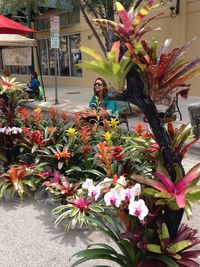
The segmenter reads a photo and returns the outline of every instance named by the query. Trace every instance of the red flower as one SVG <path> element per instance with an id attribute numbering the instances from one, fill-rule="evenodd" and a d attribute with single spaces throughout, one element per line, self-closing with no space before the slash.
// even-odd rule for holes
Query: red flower
<path id="1" fill-rule="evenodd" d="M 117 147 L 112 147 L 112 156 L 113 160 L 120 161 L 122 161 L 124 157 L 123 151 L 123 147 L 121 146 L 115 146 Z"/>
<path id="2" fill-rule="evenodd" d="M 29 136 L 31 142 L 37 144 L 39 149 L 43 148 L 42 147 L 43 141 L 43 133 L 38 130 L 34 131 L 32 131 Z"/>
<path id="3" fill-rule="evenodd" d="M 151 143 L 151 146 L 148 148 L 147 149 L 148 151 L 155 152 L 160 150 L 160 148 L 159 144 L 154 142 L 155 143 Z"/>
<path id="4" fill-rule="evenodd" d="M 89 153 L 92 149 L 92 147 L 90 146 L 83 146 L 82 149 L 83 153 Z"/>

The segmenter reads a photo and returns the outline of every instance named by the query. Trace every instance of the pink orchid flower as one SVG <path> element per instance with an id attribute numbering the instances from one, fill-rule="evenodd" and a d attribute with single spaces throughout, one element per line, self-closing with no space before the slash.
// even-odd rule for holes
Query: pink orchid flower
<path id="1" fill-rule="evenodd" d="M 140 199 L 138 201 L 134 201 L 130 202 L 129 207 L 128 205 L 129 210 L 129 214 L 139 218 L 139 220 L 143 221 L 145 216 L 146 217 L 149 211 L 148 208 L 145 203 L 144 200 Z"/>
<path id="2" fill-rule="evenodd" d="M 93 198 L 94 198 L 94 199 L 96 202 L 99 197 L 101 192 L 101 187 L 99 186 L 90 186 L 88 189 L 88 195 Z"/>
<path id="3" fill-rule="evenodd" d="M 120 206 L 121 202 L 121 200 L 120 191 L 114 188 L 111 189 L 111 190 L 104 195 L 104 201 L 105 201 L 107 206 L 111 206 L 112 205 L 118 207 Z"/>

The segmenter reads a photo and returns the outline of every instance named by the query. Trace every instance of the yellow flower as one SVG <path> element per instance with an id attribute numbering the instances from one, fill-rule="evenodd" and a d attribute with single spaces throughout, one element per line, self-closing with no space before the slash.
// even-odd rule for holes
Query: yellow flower
<path id="1" fill-rule="evenodd" d="M 33 112 L 36 113 L 41 113 L 41 109 L 40 108 L 36 108 L 36 110 L 35 108 Z"/>
<path id="2" fill-rule="evenodd" d="M 104 135 L 103 133 L 103 135 L 109 146 L 112 146 L 112 142 L 111 137 L 112 139 L 112 134 L 111 133 L 107 131 Z"/>
<path id="3" fill-rule="evenodd" d="M 76 129 L 74 128 L 68 128 L 70 129 L 66 130 L 66 132 L 69 137 L 71 141 L 74 141 L 75 136 L 77 133 Z"/>
<path id="4" fill-rule="evenodd" d="M 109 124 L 114 131 L 117 132 L 119 124 L 119 122 L 118 118 L 111 118 L 110 122 L 109 123 Z"/>

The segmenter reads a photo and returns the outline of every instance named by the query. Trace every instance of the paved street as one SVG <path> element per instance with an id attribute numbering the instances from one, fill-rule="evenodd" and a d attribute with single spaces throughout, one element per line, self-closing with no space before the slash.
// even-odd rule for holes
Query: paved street
<path id="1" fill-rule="evenodd" d="M 41 202 L 37 202 L 30 198 L 23 204 L 17 204 L 12 201 L 7 202 L 1 201 L 0 204 L 0 230 L 1 228 L 0 243 L 1 267 L 70 267 L 69 260 L 71 255 L 93 242 L 104 242 L 109 243 L 110 241 L 100 233 L 77 229 L 69 232 L 66 236 L 62 235 L 64 230 L 62 226 L 54 228 L 53 223 L 53 219 L 50 213 L 52 208 L 49 203 Z M 58 96 L 59 102 L 58 108 L 71 112 L 77 111 L 87 106 L 90 97 L 93 89 L 63 88 L 59 88 L 59 92 Z M 200 148 L 199 144 L 193 148 L 184 161 L 184 166 L 186 170 L 190 169 L 193 165 L 199 162 Z M 180 107 L 183 114 L 183 122 L 189 122 L 189 117 L 187 111 L 187 104 L 200 101 L 200 98 L 190 97 L 188 101 L 180 100 Z M 52 88 L 46 88 L 47 102 L 43 102 L 37 103 L 39 107 L 48 107 L 54 105 L 54 92 Z M 198 211 L 198 205 L 196 205 L 193 212 L 194 218 L 189 224 L 194 227 L 200 229 L 200 215 Z M 142 118 L 140 117 L 129 120 L 131 127 Z M 79 265 L 82 267 L 94 266 L 94 262 Z M 116 267 L 111 262 L 110 267 Z M 176 124 L 182 123 L 177 120 Z"/>

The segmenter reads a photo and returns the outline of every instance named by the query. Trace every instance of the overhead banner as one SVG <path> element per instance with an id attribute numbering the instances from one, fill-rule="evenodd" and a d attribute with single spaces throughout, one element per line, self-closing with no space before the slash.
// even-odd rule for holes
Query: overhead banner
<path id="1" fill-rule="evenodd" d="M 10 48 L 2 49 L 2 54 L 3 64 L 5 65 L 9 65 L 16 66 L 14 65 L 27 66 L 31 66 L 31 51 L 32 53 L 31 47 L 28 47 L 24 48 Z"/>

